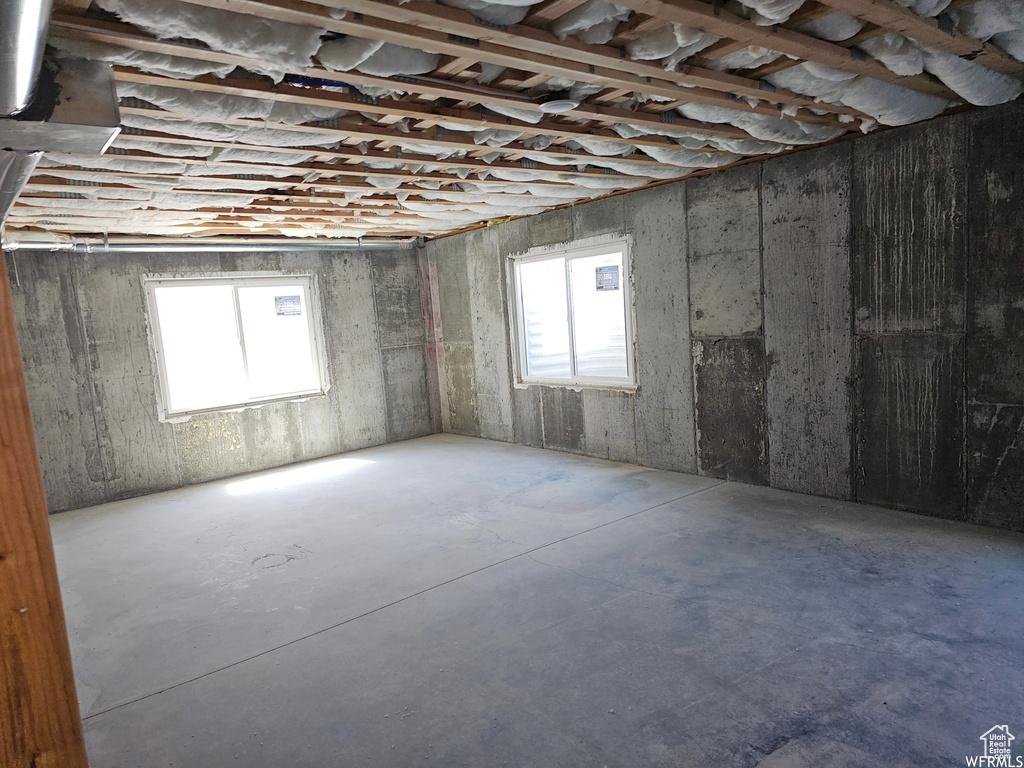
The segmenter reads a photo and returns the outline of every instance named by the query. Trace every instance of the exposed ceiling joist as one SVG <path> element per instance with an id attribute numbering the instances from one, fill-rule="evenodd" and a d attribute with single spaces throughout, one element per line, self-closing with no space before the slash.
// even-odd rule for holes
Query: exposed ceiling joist
<path id="1" fill-rule="evenodd" d="M 316 26 L 351 35 L 453 55 L 474 55 L 481 61 L 526 69 L 555 77 L 563 77 L 608 87 L 620 87 L 670 98 L 703 103 L 710 90 L 718 100 L 723 93 L 769 100 L 781 104 L 856 116 L 863 115 L 847 107 L 816 103 L 811 98 L 727 73 L 688 67 L 670 73 L 657 65 L 629 59 L 614 47 L 584 44 L 567 37 L 563 42 L 550 32 L 523 25 L 512 25 L 504 30 L 479 23 L 470 12 L 416 0 L 398 6 L 371 0 L 189 0 L 191 4 L 220 9 L 242 11 L 262 18 Z M 332 19 L 326 8 L 337 8 L 365 15 L 360 20 Z"/>
<path id="2" fill-rule="evenodd" d="M 580 128 L 570 124 L 547 121 L 528 123 L 492 114 L 484 115 L 479 111 L 437 108 L 411 102 L 405 102 L 385 98 L 368 100 L 356 94 L 314 90 L 282 84 L 276 85 L 249 80 L 236 80 L 200 77 L 188 81 L 141 73 L 118 67 L 115 76 L 116 80 L 185 90 L 246 97 L 284 103 L 331 107 L 366 113 L 414 119 L 436 118 L 436 121 L 462 125 L 475 130 L 490 129 L 515 131 L 534 136 L 552 135 L 568 139 L 595 139 L 634 146 L 674 147 L 678 145 L 661 136 L 643 136 L 626 139 L 609 130 Z M 662 120 L 646 119 L 662 128 L 668 127 L 701 135 L 728 138 L 752 138 L 748 133 L 736 128 L 698 122 L 679 117 L 671 125 Z M 408 134 L 396 131 L 393 138 L 401 140 Z M 623 117 L 632 124 L 633 114 L 623 111 L 628 117 Z"/>
<path id="3" fill-rule="evenodd" d="M 541 26 L 548 23 L 583 4 L 587 0 L 545 0 L 528 13 L 522 23 L 531 26 Z"/>
<path id="4" fill-rule="evenodd" d="M 718 36 L 763 47 L 804 60 L 826 65 L 944 98 L 956 100 L 957 96 L 942 84 L 924 75 L 901 76 L 894 73 L 878 61 L 864 54 L 855 53 L 834 43 L 818 39 L 778 25 L 767 27 L 759 26 L 719 6 L 696 0 L 623 0 L 619 4 L 633 10 L 699 29 Z M 681 72 L 687 72 L 690 67 L 683 65 Z"/>
<path id="5" fill-rule="evenodd" d="M 439 160 L 431 156 L 405 152 L 400 157 L 397 153 L 370 149 L 365 152 L 338 149 L 278 147 L 187 138 L 145 132 L 140 134 L 122 133 L 115 142 L 119 146 L 131 147 L 133 143 L 150 142 L 187 146 L 239 149 L 249 151 L 308 155 L 315 154 L 321 159 L 360 162 L 378 160 L 416 165 L 428 165 L 444 169 L 465 169 L 482 172 L 494 169 L 520 171 L 526 167 L 522 163 L 497 160 L 490 163 L 470 158 Z M 615 178 L 617 174 L 596 169 L 579 170 L 571 166 L 561 166 L 552 170 L 560 175 L 584 179 L 588 177 Z M 353 171 L 376 175 L 379 169 L 365 169 L 352 166 Z M 638 175 L 620 178 L 655 178 Z"/>
<path id="6" fill-rule="evenodd" d="M 831 7 L 861 18 L 887 30 L 897 31 L 921 43 L 955 55 L 968 57 L 976 63 L 998 72 L 1021 79 L 1024 68 L 1024 63 L 1017 61 L 995 46 L 961 33 L 951 24 L 945 24 L 938 19 L 919 15 L 891 0 L 820 0 Z"/>
<path id="7" fill-rule="evenodd" d="M 817 63 L 943 98 L 974 101 L 972 86 L 946 79 L 960 97 L 930 75 L 898 76 L 857 46 L 889 30 L 1020 80 L 1024 67 L 997 47 L 957 32 L 949 18 L 928 19 L 890 0 L 808 0 L 783 23 L 749 20 L 717 0 L 613 0 L 632 11 L 604 45 L 584 44 L 585 32 L 552 33 L 588 0 L 528 0 L 523 23 L 501 26 L 479 20 L 496 10 L 486 3 L 475 12 L 425 0 L 186 0 L 150 11 L 146 2 L 117 10 L 129 23 L 115 23 L 84 13 L 84 0 L 59 0 L 50 32 L 61 50 L 127 64 L 114 69 L 124 124 L 109 161 L 90 156 L 50 155 L 59 162 L 37 170 L 13 214 L 11 225 L 27 231 L 42 221 L 55 232 L 138 232 L 148 222 L 162 235 L 265 234 L 358 236 L 409 233 L 429 235 L 558 207 L 664 180 L 680 179 L 807 142 L 817 143 L 852 130 L 925 119 L 943 110 L 943 104 L 854 79 L 827 97 L 859 107 L 816 102 L 812 96 L 777 88 L 764 77 L 800 63 Z M 304 26 L 294 32 L 311 53 L 282 57 L 273 47 L 232 39 L 232 28 L 266 31 L 266 22 Z M 839 42 L 823 40 L 805 24 L 841 11 L 865 20 L 859 32 Z M 669 63 L 695 28 L 720 39 L 677 66 Z M 570 88 L 590 95 L 556 115 L 541 109 L 551 92 Z M 316 56 L 317 45 L 331 45 L 335 56 L 354 54 L 351 71 L 327 70 Z M 757 69 L 741 69 L 762 51 L 722 59 L 750 47 L 782 55 Z M 186 35 L 162 40 L 164 13 L 176 14 Z M 692 30 L 643 41 L 643 54 L 631 43 L 672 23 Z M 789 82 L 809 93 L 820 93 L 811 68 Z M 400 46 L 379 48 L 354 40 L 354 48 L 331 40 L 339 35 Z M 638 58 L 660 50 L 670 51 L 659 60 Z M 57 37 L 97 44 L 77 47 Z M 366 72 L 418 73 L 386 77 Z"/>
<path id="8" fill-rule="evenodd" d="M 175 56 L 199 61 L 232 64 L 246 69 L 258 65 L 257 61 L 240 56 L 215 52 L 186 45 L 159 41 L 126 32 L 127 28 L 88 20 L 58 16 L 52 24 L 54 33 L 76 39 L 122 46 L 129 49 Z M 489 106 L 512 108 L 541 114 L 540 103 L 513 92 L 504 93 L 494 88 L 477 88 L 460 92 L 458 85 L 413 77 L 399 80 L 372 76 L 356 72 L 340 73 L 312 66 L 302 73 L 309 77 L 374 87 L 408 91 L 438 99 L 465 96 L 477 103 Z M 565 117 L 580 120 L 591 120 L 607 124 L 623 122 L 642 128 L 663 129 L 666 121 L 655 113 L 604 106 L 600 103 L 586 104 L 564 113 Z M 751 105 L 745 101 L 715 93 L 704 102 L 716 106 L 774 117 L 779 116 L 781 110 L 766 104 Z M 807 113 L 799 116 L 806 122 L 844 129 L 848 127 L 834 116 L 824 116 Z M 690 130 L 699 135 L 707 135 L 705 125 L 677 117 L 678 130 Z M 566 135 L 560 129 L 568 127 L 563 124 L 545 120 L 543 134 Z M 374 104 L 363 106 L 363 111 L 371 111 Z M 691 89 L 681 89 L 689 97 Z"/>
<path id="9" fill-rule="evenodd" d="M 426 204 L 443 205 L 463 199 L 472 201 L 478 194 L 449 190 L 433 190 L 413 186 L 390 189 L 380 188 L 369 183 L 357 181 L 348 182 L 320 180 L 312 182 L 295 182 L 272 178 L 249 180 L 220 176 L 204 176 L 196 174 L 188 176 L 183 179 L 199 182 L 219 183 L 223 186 L 217 190 L 180 188 L 154 189 L 145 188 L 145 191 L 162 192 L 173 194 L 228 196 L 241 195 L 255 195 L 260 199 L 293 198 L 290 194 L 277 194 L 289 190 L 317 193 L 316 197 L 327 199 L 346 199 L 329 193 L 362 192 L 379 199 L 391 200 L 397 193 L 405 193 L 411 196 L 429 198 L 419 202 Z M 168 174 L 70 168 L 63 166 L 59 168 L 43 168 L 40 173 L 33 177 L 33 182 L 40 183 L 50 178 L 49 172 L 58 172 L 62 175 L 87 179 L 97 176 L 121 180 L 127 183 L 133 180 L 149 180 L 171 184 L 182 179 L 176 174 Z M 516 194 L 498 193 L 490 193 L 489 199 L 497 203 L 528 199 Z M 428 199 L 442 193 L 446 199 L 442 201 Z M 249 184 L 263 184 L 254 190 Z M 274 193 L 268 193 L 267 188 L 275 189 Z M 66 191 L 75 192 L 76 188 L 72 187 Z"/>
<path id="10" fill-rule="evenodd" d="M 338 127 L 329 127 L 318 125 L 296 125 L 251 119 L 218 119 L 217 124 L 247 128 L 266 128 L 321 137 L 332 137 L 342 140 L 402 142 L 442 149 L 450 149 L 471 152 L 478 150 L 501 155 L 520 154 L 541 163 L 553 159 L 587 163 L 618 161 L 643 166 L 672 168 L 644 155 L 632 155 L 627 158 L 594 155 L 581 151 L 553 148 L 535 150 L 515 141 L 500 147 L 481 146 L 470 137 L 462 138 L 462 132 L 437 130 L 431 131 L 411 131 L 404 133 L 367 123 L 337 122 Z M 203 122 L 187 115 L 151 108 L 122 106 L 121 113 L 184 122 Z M 557 170 L 560 166 L 556 164 L 551 170 Z"/>

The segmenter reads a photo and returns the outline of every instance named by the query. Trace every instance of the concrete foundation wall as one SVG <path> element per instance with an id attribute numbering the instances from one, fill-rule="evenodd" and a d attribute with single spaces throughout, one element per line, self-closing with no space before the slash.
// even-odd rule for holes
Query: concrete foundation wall
<path id="1" fill-rule="evenodd" d="M 431 242 L 425 252 L 433 287 L 436 366 L 444 416 L 454 432 L 619 460 L 1024 530 L 1024 118 L 1024 103 L 1019 102 L 908 127 Z M 636 330 L 636 393 L 512 385 L 506 281 L 507 257 L 534 247 L 579 241 L 600 234 L 632 234 Z"/>
<path id="2" fill-rule="evenodd" d="M 311 253 L 148 255 L 120 254 L 14 253 L 7 256 L 30 401 L 50 510 L 65 510 L 297 462 L 431 433 L 419 272 L 415 255 L 409 251 Z M 203 414 L 181 423 L 163 423 L 158 419 L 157 385 L 151 360 L 142 280 L 145 275 L 265 271 L 314 274 L 318 283 L 331 387 L 327 395 L 300 402 L 280 402 L 232 413 Z"/>

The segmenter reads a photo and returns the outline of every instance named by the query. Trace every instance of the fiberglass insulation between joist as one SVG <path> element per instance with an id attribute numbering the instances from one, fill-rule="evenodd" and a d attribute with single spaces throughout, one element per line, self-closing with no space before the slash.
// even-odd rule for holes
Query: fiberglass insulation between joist
<path id="1" fill-rule="evenodd" d="M 213 147 L 184 144 L 149 141 L 133 135 L 126 139 L 126 134 L 121 134 L 114 142 L 115 146 L 122 149 L 147 152 L 158 155 L 178 157 L 207 158 L 215 151 Z"/>
<path id="2" fill-rule="evenodd" d="M 174 78 L 189 79 L 208 74 L 224 77 L 235 69 L 235 65 L 207 62 L 167 55 L 135 50 L 94 42 L 51 37 L 48 43 L 62 52 L 71 56 L 136 68 L 144 72 Z"/>
<path id="3" fill-rule="evenodd" d="M 232 126 L 217 123 L 192 121 L 121 113 L 121 123 L 128 127 L 203 140 L 284 147 L 297 147 L 312 146 L 328 148 L 336 148 L 340 143 L 340 139 L 336 136 L 269 128 Z"/>
<path id="4" fill-rule="evenodd" d="M 1016 31 L 1024 28 L 1024 0 L 978 0 L 976 2 L 951 12 L 950 15 L 958 29 L 965 34 L 985 41 L 996 34 Z"/>
<path id="5" fill-rule="evenodd" d="M 318 49 L 323 30 L 277 21 L 269 20 L 246 14 L 202 7 L 177 0 L 95 0 L 100 7 L 162 39 L 182 38 L 200 40 L 211 48 L 257 60 L 260 66 L 253 68 L 279 81 L 287 72 L 301 72 L 311 65 L 311 59 Z"/>
<path id="6" fill-rule="evenodd" d="M 905 125 L 935 116 L 950 106 L 946 100 L 888 83 L 857 75 L 820 64 L 804 62 L 766 77 L 773 85 L 812 97 L 817 100 L 850 107 L 870 116 L 883 125 Z"/>
<path id="7" fill-rule="evenodd" d="M 630 14 L 629 9 L 613 5 L 603 0 L 587 0 L 586 2 L 555 19 L 549 26 L 550 31 L 563 40 L 568 36 L 572 36 L 584 43 L 593 44 L 605 44 L 614 36 L 615 30 L 619 23 L 627 19 Z"/>
<path id="8" fill-rule="evenodd" d="M 843 12 L 837 11 L 807 23 L 798 28 L 800 32 L 817 38 L 835 42 L 846 40 L 855 35 L 865 26 L 866 22 Z"/>
<path id="9" fill-rule="evenodd" d="M 925 71 L 936 77 L 959 96 L 972 104 L 979 106 L 988 106 L 1007 102 L 1017 98 L 1024 90 L 1024 85 L 1019 80 L 989 69 L 969 60 L 916 42 L 897 32 L 890 32 L 860 44 L 862 48 L 896 74 L 905 75 L 915 75 Z M 1021 0 L 1022 15 L 1024 13 L 1024 0 Z M 1020 22 L 1024 27 L 1024 14 Z"/>
<path id="10" fill-rule="evenodd" d="M 731 124 L 747 132 L 754 138 L 765 141 L 799 145 L 817 143 L 835 138 L 845 133 L 842 129 L 810 124 L 795 120 L 739 111 L 716 106 L 694 103 L 688 103 L 679 107 L 678 112 L 688 118 L 706 122 Z"/>
<path id="11" fill-rule="evenodd" d="M 444 5 L 472 12 L 474 16 L 490 24 L 504 26 L 519 23 L 540 0 L 493 0 L 489 3 L 485 0 L 438 0 Z"/>
<path id="12" fill-rule="evenodd" d="M 317 58 L 326 68 L 336 71 L 348 71 L 354 69 L 366 74 L 383 77 L 402 75 L 412 76 L 431 72 L 438 66 L 439 58 L 438 54 L 397 45 L 350 36 L 324 42 L 317 53 Z"/>
<path id="13" fill-rule="evenodd" d="M 661 60 L 662 65 L 669 70 L 675 69 L 679 62 L 717 42 L 720 38 L 714 35 L 695 29 L 676 24 L 668 24 L 644 34 L 626 44 L 626 51 L 630 58 L 636 60 Z"/>
<path id="14" fill-rule="evenodd" d="M 300 104 L 242 96 L 131 82 L 117 82 L 118 97 L 135 97 L 173 113 L 204 120 L 257 119 L 295 125 L 320 120 L 332 119 L 346 115 L 348 111 L 341 108 L 317 105 Z"/>

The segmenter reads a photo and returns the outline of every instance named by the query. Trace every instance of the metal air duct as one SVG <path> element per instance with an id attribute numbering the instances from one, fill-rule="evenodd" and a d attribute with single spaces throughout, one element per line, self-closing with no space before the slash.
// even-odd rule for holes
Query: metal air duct
<path id="1" fill-rule="evenodd" d="M 0 5 L 0 116 L 10 116 L 23 111 L 30 103 L 39 72 L 48 31 L 52 0 L 1 0 Z"/>

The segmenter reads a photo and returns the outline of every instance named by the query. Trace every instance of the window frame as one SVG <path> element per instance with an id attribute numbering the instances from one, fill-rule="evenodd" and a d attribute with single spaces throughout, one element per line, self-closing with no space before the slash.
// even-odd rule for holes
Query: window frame
<path id="1" fill-rule="evenodd" d="M 196 415 L 233 412 L 277 402 L 293 402 L 326 396 L 330 388 L 328 361 L 322 325 L 317 275 L 309 273 L 236 273 L 147 275 L 143 277 L 150 354 L 156 376 L 159 417 L 160 422 L 185 421 Z M 320 386 L 316 389 L 259 398 L 251 398 L 241 402 L 188 410 L 170 410 L 171 403 L 161 327 L 155 293 L 155 289 L 161 285 L 218 286 L 228 285 L 232 287 L 236 326 L 240 342 L 243 365 L 248 376 L 246 350 L 238 292 L 240 286 L 286 286 L 295 285 L 304 287 L 307 303 L 307 326 L 313 363 Z"/>
<path id="2" fill-rule="evenodd" d="M 506 275 L 508 302 L 510 343 L 512 351 L 513 388 L 524 389 L 537 385 L 578 389 L 586 388 L 634 392 L 638 389 L 635 365 L 635 325 L 632 277 L 632 237 L 625 234 L 584 239 L 568 246 L 564 244 L 534 248 L 523 253 L 510 255 L 506 260 Z M 526 340 L 524 330 L 524 309 L 517 267 L 521 264 L 560 258 L 565 258 L 566 277 L 567 323 L 569 334 L 569 349 L 570 369 L 575 370 L 575 344 L 573 330 L 570 262 L 576 259 L 603 255 L 622 250 L 622 274 L 620 280 L 624 308 L 627 378 L 617 378 L 574 375 L 568 379 L 530 376 L 526 375 Z"/>

